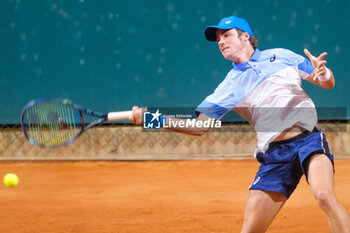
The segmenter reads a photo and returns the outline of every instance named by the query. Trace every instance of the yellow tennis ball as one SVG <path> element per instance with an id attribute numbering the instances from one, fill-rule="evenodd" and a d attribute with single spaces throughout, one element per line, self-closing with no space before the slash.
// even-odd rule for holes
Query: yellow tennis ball
<path id="1" fill-rule="evenodd" d="M 12 173 L 9 173 L 5 175 L 3 179 L 4 184 L 8 187 L 14 187 L 18 185 L 19 181 L 19 179 L 17 175 Z"/>

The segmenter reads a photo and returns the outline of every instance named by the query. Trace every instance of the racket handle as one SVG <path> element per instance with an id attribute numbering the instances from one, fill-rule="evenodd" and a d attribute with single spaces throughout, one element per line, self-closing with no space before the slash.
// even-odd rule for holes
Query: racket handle
<path id="1" fill-rule="evenodd" d="M 112 112 L 108 113 L 107 118 L 108 121 L 116 121 L 125 120 L 129 120 L 129 116 L 131 116 L 132 112 L 133 111 L 121 111 L 117 112 Z"/>

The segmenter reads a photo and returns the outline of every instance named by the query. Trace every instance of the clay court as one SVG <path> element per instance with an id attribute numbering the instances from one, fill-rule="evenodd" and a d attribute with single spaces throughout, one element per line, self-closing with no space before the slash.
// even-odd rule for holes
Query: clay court
<path id="1" fill-rule="evenodd" d="M 242 223 L 244 206 L 248 193 L 248 188 L 258 168 L 258 162 L 251 160 L 218 160 L 184 161 L 95 162 L 88 161 L 72 162 L 4 162 L 0 164 L 1 177 L 8 172 L 17 173 L 20 179 L 19 187 L 9 188 L 2 185 L 0 189 L 1 210 L 0 232 L 32 232 L 43 232 L 47 233 L 60 232 L 102 232 L 106 233 L 149 232 L 239 232 Z M 278 215 L 267 232 L 276 233 L 329 232 L 326 217 L 316 203 L 308 186 L 303 178 L 297 189 Z M 336 159 L 336 188 L 340 201 L 350 210 L 350 159 Z"/>

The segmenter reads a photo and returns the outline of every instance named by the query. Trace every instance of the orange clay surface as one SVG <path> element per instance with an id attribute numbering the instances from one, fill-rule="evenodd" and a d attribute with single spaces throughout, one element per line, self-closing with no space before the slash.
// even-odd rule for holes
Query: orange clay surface
<path id="1" fill-rule="evenodd" d="M 218 161 L 107 162 L 0 162 L 0 173 L 1 177 L 10 172 L 16 173 L 20 179 L 19 186 L 12 189 L 0 184 L 0 232 L 9 233 L 22 232 L 35 233 L 68 232 L 139 233 L 157 232 L 161 233 L 184 232 L 192 233 L 221 232 L 239 232 L 243 219 L 243 212 L 248 193 L 248 188 L 253 179 L 258 168 L 258 163 L 254 160 L 222 160 Z M 316 233 L 329 232 L 326 217 L 316 203 L 308 185 L 303 177 L 297 189 L 279 213 L 267 232 L 281 233 L 286 232 L 318 232 Z M 339 199 L 349 211 L 350 207 L 350 160 L 336 159 L 336 189 Z"/>

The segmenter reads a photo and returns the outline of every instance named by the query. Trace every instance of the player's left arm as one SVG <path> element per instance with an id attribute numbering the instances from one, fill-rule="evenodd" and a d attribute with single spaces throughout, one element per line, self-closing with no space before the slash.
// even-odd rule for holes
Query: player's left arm
<path id="1" fill-rule="evenodd" d="M 333 74 L 333 72 L 328 68 L 324 65 L 328 62 L 325 60 L 323 60 L 324 58 L 327 54 L 328 53 L 324 52 L 317 57 L 313 56 L 307 49 L 304 49 L 304 53 L 307 55 L 310 60 L 313 67 L 314 67 L 314 71 L 306 78 L 306 80 L 316 85 L 326 89 L 333 88 L 335 84 L 335 80 Z"/>
<path id="2" fill-rule="evenodd" d="M 196 136 L 201 136 L 208 132 L 210 128 L 210 125 L 208 126 L 205 125 L 204 122 L 209 121 L 213 122 L 216 120 L 215 119 L 203 113 L 200 113 L 197 119 L 194 119 L 195 122 L 193 123 L 194 127 L 180 127 L 180 125 L 186 125 L 186 119 L 182 119 L 170 117 L 167 117 L 165 122 L 166 128 L 175 132 L 191 135 Z M 139 125 L 143 124 L 143 112 L 147 110 L 147 108 L 143 107 L 134 106 L 132 109 L 132 113 L 129 117 L 129 120 L 133 123 L 137 125 Z M 200 124 L 194 123 L 198 121 L 203 122 Z M 174 124 L 169 124 L 170 118 L 173 123 Z"/>

